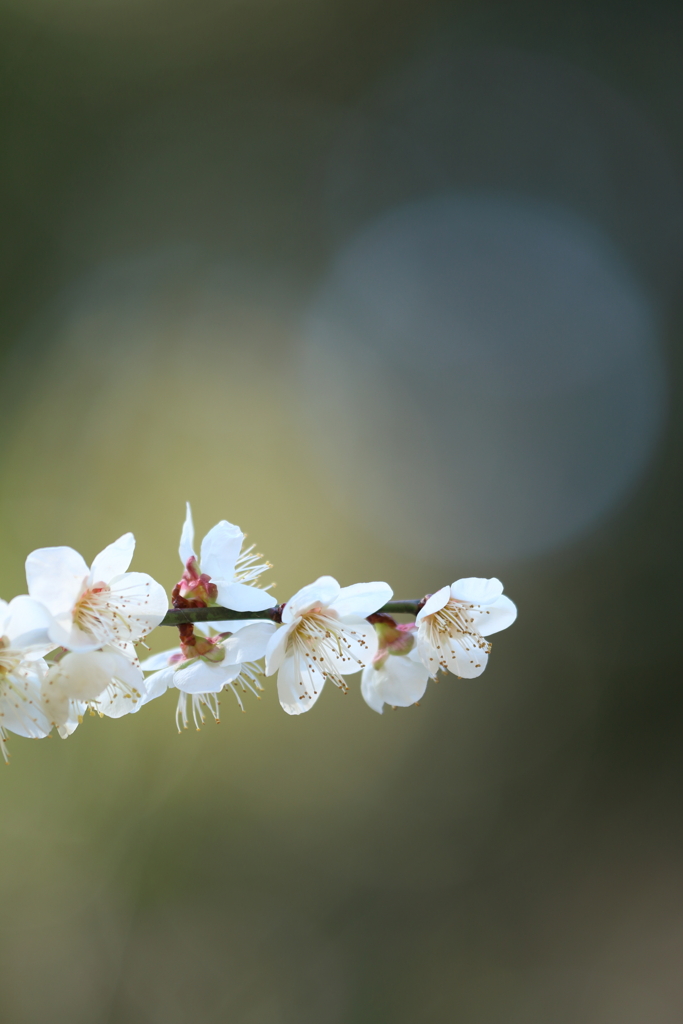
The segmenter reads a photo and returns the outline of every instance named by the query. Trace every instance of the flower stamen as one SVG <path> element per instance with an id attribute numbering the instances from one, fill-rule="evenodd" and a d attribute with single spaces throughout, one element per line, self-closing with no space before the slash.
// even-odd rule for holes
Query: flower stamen
<path id="1" fill-rule="evenodd" d="M 348 686 L 335 658 L 344 663 L 355 663 L 358 668 L 362 668 L 364 664 L 354 652 L 350 637 L 361 647 L 368 646 L 362 634 L 343 624 L 319 606 L 304 613 L 290 635 L 288 645 L 293 651 L 299 685 L 305 689 L 299 698 L 303 700 L 318 695 L 314 679 L 320 672 L 344 692 L 348 692 Z M 304 678 L 308 679 L 312 694 L 307 691 Z"/>
<path id="2" fill-rule="evenodd" d="M 133 640 L 139 636 L 139 620 L 129 612 L 130 605 L 138 609 L 140 605 L 140 595 L 131 596 L 118 591 L 115 595 L 107 585 L 100 583 L 96 586 L 84 590 L 76 602 L 73 613 L 73 621 L 81 631 L 92 636 L 97 643 L 102 646 L 109 644 L 119 645 Z M 146 584 L 148 592 L 150 587 Z"/>
<path id="3" fill-rule="evenodd" d="M 478 649 L 488 655 L 491 650 L 491 644 L 487 641 L 473 628 L 474 618 L 469 613 L 475 609 L 480 610 L 480 605 L 470 604 L 451 598 L 443 608 L 428 616 L 418 626 L 423 637 L 435 651 L 441 668 L 445 670 L 449 670 L 449 660 L 451 656 L 451 644 L 456 643 L 468 654 L 475 653 Z"/>
<path id="4" fill-rule="evenodd" d="M 176 713 L 176 722 L 179 733 L 188 728 L 189 720 L 187 707 L 188 697 L 191 701 L 192 717 L 197 732 L 205 723 L 205 717 L 202 708 L 206 707 L 217 723 L 220 721 L 219 708 L 220 702 L 217 694 L 213 693 L 190 694 L 180 691 Z"/>
<path id="5" fill-rule="evenodd" d="M 272 564 L 268 562 L 259 563 L 259 559 L 263 558 L 262 554 L 254 551 L 255 544 L 253 544 L 241 552 L 236 561 L 234 571 L 234 579 L 239 582 L 247 584 L 256 579 L 264 572 L 273 568 Z M 272 584 L 259 589 L 268 590 Z"/>

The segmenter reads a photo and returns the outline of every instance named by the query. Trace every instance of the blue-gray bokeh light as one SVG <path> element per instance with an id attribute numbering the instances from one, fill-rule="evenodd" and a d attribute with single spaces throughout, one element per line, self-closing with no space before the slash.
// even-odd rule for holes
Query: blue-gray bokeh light
<path id="1" fill-rule="evenodd" d="M 345 131 L 340 131 L 329 169 L 326 206 L 331 230 L 339 242 L 346 242 L 349 232 L 400 205 L 450 190 L 500 192 L 527 195 L 571 209 L 608 233 L 640 277 L 665 302 L 678 292 L 683 255 L 683 207 L 678 173 L 658 133 L 642 108 L 593 75 L 551 56 L 503 48 L 462 49 L 448 32 L 426 41 L 421 58 L 407 64 L 367 95 L 360 109 L 364 115 L 348 119 Z"/>
<path id="2" fill-rule="evenodd" d="M 652 455 L 665 409 L 665 388 L 655 308 L 616 248 L 597 228 L 558 206 L 509 196 L 447 193 L 401 206 L 366 226 L 341 248 L 308 314 L 304 360 L 307 381 L 305 410 L 315 424 L 314 441 L 334 450 L 332 482 L 354 513 L 422 555 L 457 558 L 519 558 L 543 552 L 580 537 L 617 506 L 638 479 Z"/>

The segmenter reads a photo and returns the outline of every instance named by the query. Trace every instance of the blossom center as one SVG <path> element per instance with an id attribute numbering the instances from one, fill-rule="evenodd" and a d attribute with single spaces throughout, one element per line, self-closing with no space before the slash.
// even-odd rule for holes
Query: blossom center
<path id="1" fill-rule="evenodd" d="M 73 621 L 83 632 L 90 633 L 99 640 L 105 640 L 109 639 L 113 629 L 117 613 L 111 601 L 111 589 L 103 583 L 99 583 L 94 586 L 84 590 L 76 602 L 73 612 Z M 125 620 L 119 615 L 120 622 L 125 626 Z"/>
<path id="2" fill-rule="evenodd" d="M 474 618 L 471 613 L 478 605 L 470 604 L 451 598 L 443 608 L 429 616 L 420 623 L 420 631 L 425 640 L 438 652 L 440 666 L 448 670 L 448 657 L 452 643 L 457 643 L 464 651 L 469 652 L 476 648 L 489 654 L 492 646 L 474 628 Z"/>
<path id="3" fill-rule="evenodd" d="M 85 589 L 76 602 L 73 611 L 73 622 L 80 630 L 92 636 L 99 645 L 112 644 L 116 646 L 139 638 L 140 632 L 132 615 L 139 610 L 139 601 L 137 597 L 118 592 L 114 593 L 108 585 L 99 582 L 89 588 Z"/>
<path id="4" fill-rule="evenodd" d="M 307 677 L 315 694 L 314 678 L 320 672 L 342 690 L 347 691 L 348 686 L 344 679 L 341 668 L 344 663 L 355 664 L 356 668 L 361 668 L 365 665 L 354 652 L 353 641 L 363 647 L 367 644 L 362 634 L 341 623 L 334 612 L 320 606 L 316 606 L 301 615 L 289 638 L 289 646 L 292 650 L 297 663 L 299 679 Z"/>

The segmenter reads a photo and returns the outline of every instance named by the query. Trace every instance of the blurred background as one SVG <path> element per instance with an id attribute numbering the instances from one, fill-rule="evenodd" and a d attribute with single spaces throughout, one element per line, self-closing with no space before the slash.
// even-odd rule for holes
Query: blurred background
<path id="1" fill-rule="evenodd" d="M 311 713 L 292 720 L 280 711 L 272 679 L 244 716 L 226 695 L 221 724 L 177 735 L 172 695 L 119 722 L 89 718 L 68 742 L 11 739 L 12 766 L 0 771 L 0 1018 L 19 1024 L 440 1024 L 677 1024 L 683 1017 L 683 718 L 678 620 L 681 561 L 681 278 L 683 267 L 683 13 L 679 4 L 442 0 L 1 0 L 2 131 L 0 548 L 3 598 L 24 591 L 23 560 L 35 546 L 70 544 L 90 559 L 127 529 L 139 538 L 134 568 L 152 573 L 170 591 L 180 572 L 176 546 L 188 498 L 201 535 L 221 517 L 238 523 L 271 561 L 280 601 L 323 572 L 349 582 L 386 578 L 398 597 L 418 597 L 464 575 L 499 576 L 520 609 L 518 624 L 498 637 L 484 677 L 431 684 L 421 706 L 374 715 L 361 700 L 357 676 L 347 697 L 330 687 Z M 153 650 L 174 645 L 172 632 L 156 631 Z"/>

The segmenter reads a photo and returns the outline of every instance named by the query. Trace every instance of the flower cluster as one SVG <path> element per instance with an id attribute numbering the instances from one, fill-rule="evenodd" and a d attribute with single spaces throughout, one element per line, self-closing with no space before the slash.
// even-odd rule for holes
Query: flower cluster
<path id="1" fill-rule="evenodd" d="M 68 547 L 41 548 L 33 552 L 26 560 L 27 594 L 2 603 L 3 624 L 0 639 L 0 742 L 6 760 L 6 731 L 36 738 L 47 736 L 54 727 L 64 738 L 75 730 L 87 708 L 113 718 L 139 709 L 146 686 L 134 646 L 164 618 L 168 604 L 164 589 L 148 575 L 128 571 L 136 542 L 130 532 L 103 550 L 89 567 L 79 553 Z"/>
<path id="2" fill-rule="evenodd" d="M 195 552 L 192 514 L 188 503 L 179 549 L 183 572 L 172 592 L 172 611 L 163 587 L 147 574 L 128 571 L 136 542 L 129 532 L 103 550 L 90 566 L 69 546 L 35 550 L 26 560 L 27 594 L 0 605 L 0 744 L 6 761 L 7 731 L 34 738 L 46 737 L 54 728 L 64 739 L 76 729 L 86 711 L 115 718 L 134 712 L 172 688 L 178 692 L 176 720 L 179 729 L 205 722 L 206 713 L 219 720 L 220 693 L 231 691 L 243 711 L 242 695 L 263 690 L 262 677 L 276 676 L 280 705 L 290 716 L 307 712 L 319 698 L 326 680 L 346 692 L 346 677 L 362 670 L 361 692 L 369 707 L 381 713 L 385 704 L 396 707 L 417 703 L 440 670 L 470 679 L 484 672 L 491 647 L 486 637 L 512 624 L 517 612 L 497 579 L 463 578 L 420 601 L 391 604 L 392 590 L 384 581 L 341 586 L 332 576 L 322 576 L 280 605 L 258 579 L 270 566 L 250 547 L 245 550 L 242 530 L 222 520 L 203 539 L 199 555 Z M 177 625 L 180 645 L 140 662 L 136 647 L 160 623 Z M 397 623 L 390 611 L 414 611 L 415 623 Z"/>

